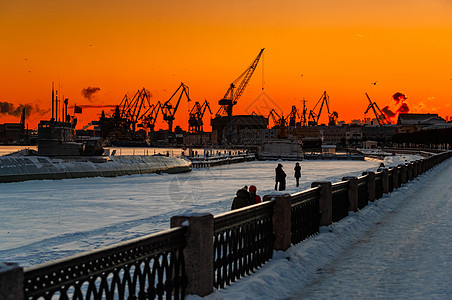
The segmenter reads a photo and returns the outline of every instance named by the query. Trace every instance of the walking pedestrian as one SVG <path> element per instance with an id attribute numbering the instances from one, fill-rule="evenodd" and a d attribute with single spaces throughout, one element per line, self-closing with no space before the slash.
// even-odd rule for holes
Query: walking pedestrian
<path id="1" fill-rule="evenodd" d="M 254 204 L 261 203 L 262 201 L 260 196 L 255 193 L 257 193 L 257 189 L 256 186 L 252 185 L 249 187 L 250 201 L 251 205 Z"/>
<path id="2" fill-rule="evenodd" d="M 251 204 L 250 194 L 249 194 L 247 185 L 243 187 L 236 192 L 236 196 L 233 200 L 231 208 L 231 210 L 233 210 L 245 207 Z"/>
<path id="3" fill-rule="evenodd" d="M 279 191 L 281 191 L 285 190 L 286 184 L 286 175 L 283 169 L 282 168 L 283 166 L 280 162 L 275 169 L 276 176 L 275 174 L 275 190 L 277 190 L 279 183 Z"/>
<path id="4" fill-rule="evenodd" d="M 294 171 L 294 176 L 296 180 L 296 187 L 299 187 L 299 180 L 301 177 L 301 167 L 298 162 L 295 164 Z"/>

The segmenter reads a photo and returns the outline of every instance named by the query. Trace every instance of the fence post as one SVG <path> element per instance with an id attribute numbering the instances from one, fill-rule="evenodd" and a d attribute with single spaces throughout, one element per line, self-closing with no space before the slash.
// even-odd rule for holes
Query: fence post
<path id="1" fill-rule="evenodd" d="M 413 179 L 413 162 L 412 164 L 411 162 L 407 164 L 407 179 L 408 181 L 412 181 Z"/>
<path id="2" fill-rule="evenodd" d="M 320 204 L 320 226 L 327 226 L 331 224 L 332 224 L 332 186 L 331 182 L 321 181 L 323 182 L 314 182 L 311 184 L 311 188 L 315 187 L 320 186 L 320 200 L 319 198 Z"/>
<path id="3" fill-rule="evenodd" d="M 348 181 L 349 183 L 348 196 L 349 202 L 349 206 L 348 210 L 350 211 L 354 211 L 354 212 L 358 211 L 358 181 L 357 177 L 344 177 L 343 176 L 342 181 Z"/>
<path id="4" fill-rule="evenodd" d="M 407 182 L 407 169 L 406 165 L 401 165 L 401 184 L 406 184 Z"/>
<path id="5" fill-rule="evenodd" d="M 399 169 L 396 167 L 394 167 L 392 168 L 393 172 L 393 177 L 394 189 L 398 189 L 399 185 L 398 174 Z"/>
<path id="6" fill-rule="evenodd" d="M 418 161 L 414 161 L 412 162 L 413 164 L 413 175 L 412 173 L 413 179 L 417 177 L 418 175 L 418 165 L 419 167 Z"/>
<path id="7" fill-rule="evenodd" d="M 0 263 L 0 299 L 5 300 L 20 300 L 24 299 L 24 277 L 23 268 L 16 263 Z"/>
<path id="8" fill-rule="evenodd" d="M 273 249 L 285 251 L 290 247 L 291 241 L 291 194 L 284 194 L 279 196 L 272 196 L 273 199 L 275 199 L 275 204 L 273 217 L 272 221 L 273 225 L 274 237 Z"/>
<path id="9" fill-rule="evenodd" d="M 369 171 L 371 172 L 363 172 L 362 175 L 367 175 L 368 195 L 368 201 L 370 202 L 374 202 L 375 200 L 375 188 L 376 190 L 375 181 L 375 172 Z"/>
<path id="10" fill-rule="evenodd" d="M 183 226 L 188 222 L 188 232 L 186 238 L 187 245 L 184 250 L 185 269 L 187 280 L 186 294 L 193 294 L 202 297 L 207 295 L 213 292 L 214 279 L 213 268 L 213 245 L 214 221 L 212 213 L 204 215 L 190 216 L 175 216 L 171 217 L 171 228 Z"/>
<path id="11" fill-rule="evenodd" d="M 383 194 L 389 193 L 389 177 L 388 168 L 387 170 L 386 168 L 382 170 L 382 180 Z"/>

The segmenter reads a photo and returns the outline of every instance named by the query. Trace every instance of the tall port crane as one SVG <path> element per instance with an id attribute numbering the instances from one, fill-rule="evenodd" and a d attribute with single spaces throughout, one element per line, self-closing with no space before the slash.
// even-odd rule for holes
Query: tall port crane
<path id="1" fill-rule="evenodd" d="M 318 125 L 319 118 L 320 118 L 322 110 L 324 106 L 325 105 L 327 109 L 329 121 L 328 125 L 333 127 L 336 123 L 338 117 L 338 113 L 334 111 L 330 113 L 329 106 L 329 97 L 326 92 L 325 90 L 324 92 L 312 110 L 310 111 L 308 119 L 308 126 L 314 126 Z M 321 103 L 318 113 L 313 112 L 319 103 Z"/>
<path id="2" fill-rule="evenodd" d="M 203 130 L 203 120 L 202 120 L 206 110 L 207 108 L 209 111 L 211 115 L 212 113 L 209 104 L 206 99 L 201 106 L 200 102 L 195 102 L 195 103 L 189 114 L 189 132 L 195 133 L 202 132 Z"/>
<path id="3" fill-rule="evenodd" d="M 168 124 L 168 129 L 171 134 L 172 132 L 173 122 L 175 118 L 175 114 L 178 108 L 181 99 L 185 94 L 185 98 L 186 96 L 188 103 L 190 100 L 189 93 L 189 89 L 186 85 L 181 82 L 181 83 L 177 89 L 169 99 L 161 105 L 162 115 L 163 113 L 163 118 Z M 179 92 L 179 96 L 175 105 L 173 106 L 171 103 L 172 98 Z"/>
<path id="4" fill-rule="evenodd" d="M 289 117 L 284 117 L 282 114 L 281 116 L 273 109 L 272 109 L 269 114 L 268 118 L 272 117 L 273 120 L 275 124 L 278 128 L 278 132 L 277 137 L 282 139 L 287 138 L 287 132 L 286 127 L 287 123 L 287 119 L 289 119 Z"/>
<path id="5" fill-rule="evenodd" d="M 387 124 L 391 124 L 390 122 L 382 112 L 379 108 L 376 102 L 372 102 L 372 101 L 368 95 L 369 94 L 365 93 L 366 96 L 369 101 L 370 104 L 369 105 L 364 113 L 365 114 L 372 108 L 376 118 L 379 125 L 380 126 Z"/>
<path id="6" fill-rule="evenodd" d="M 260 58 L 265 48 L 262 48 L 257 56 L 250 66 L 236 79 L 230 84 L 229 88 L 222 99 L 219 102 L 220 107 L 215 116 L 228 116 L 228 117 L 232 116 L 232 110 L 233 106 L 237 104 L 237 101 L 241 96 L 256 68 Z M 237 83 L 240 82 L 237 87 Z"/>
<path id="7" fill-rule="evenodd" d="M 156 104 L 151 106 L 146 112 L 140 120 L 142 121 L 142 126 L 147 129 L 151 132 L 154 132 L 155 125 L 159 112 L 161 109 L 161 103 L 159 100 Z"/>
<path id="8" fill-rule="evenodd" d="M 295 127 L 297 123 L 297 119 L 299 119 L 300 118 L 299 111 L 296 107 L 296 106 L 293 105 L 290 113 L 288 117 L 289 117 L 289 126 Z"/>
<path id="9" fill-rule="evenodd" d="M 123 123 L 122 125 L 130 128 L 134 132 L 136 128 L 139 121 L 142 120 L 149 110 L 153 108 L 154 105 L 150 103 L 150 92 L 144 88 L 140 89 L 142 90 L 138 90 L 132 99 L 125 95 L 118 107 L 120 109 L 115 111 L 116 118 L 121 119 Z"/>

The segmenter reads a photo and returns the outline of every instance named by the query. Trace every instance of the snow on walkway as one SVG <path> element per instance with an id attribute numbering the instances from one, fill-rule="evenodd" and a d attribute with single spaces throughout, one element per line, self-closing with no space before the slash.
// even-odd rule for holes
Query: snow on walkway
<path id="1" fill-rule="evenodd" d="M 284 252 L 276 252 L 273 259 L 252 275 L 244 278 L 221 290 L 217 290 L 205 298 L 210 300 L 217 299 L 371 299 L 375 298 L 390 299 L 451 299 L 452 291 L 452 278 L 450 271 L 452 264 L 452 220 L 450 216 L 452 193 L 452 160 L 448 160 L 393 192 L 376 201 L 357 213 L 351 213 L 349 217 L 328 227 L 322 227 L 320 234 L 308 239 Z M 187 299 L 199 299 L 199 297 L 190 295 Z"/>

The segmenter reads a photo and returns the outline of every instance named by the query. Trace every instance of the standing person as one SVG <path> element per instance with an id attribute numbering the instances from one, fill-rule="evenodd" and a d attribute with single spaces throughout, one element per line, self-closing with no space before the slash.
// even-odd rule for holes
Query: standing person
<path id="1" fill-rule="evenodd" d="M 295 171 L 294 176 L 296 180 L 296 187 L 299 187 L 299 180 L 301 177 L 301 167 L 298 162 L 295 164 L 294 171 Z"/>
<path id="2" fill-rule="evenodd" d="M 248 191 L 248 187 L 246 186 L 243 187 L 236 192 L 236 196 L 233 200 L 231 208 L 231 210 L 233 210 L 245 207 L 251 204 L 250 195 Z"/>
<path id="3" fill-rule="evenodd" d="M 286 184 L 286 175 L 283 169 L 282 170 L 283 165 L 279 163 L 275 170 L 276 175 L 275 178 L 275 190 L 277 190 L 278 184 L 279 182 L 279 191 L 281 191 L 285 190 Z"/>
<path id="4" fill-rule="evenodd" d="M 249 187 L 250 201 L 251 206 L 253 204 L 261 203 L 262 201 L 260 196 L 256 194 L 257 190 L 256 186 L 252 185 Z"/>

